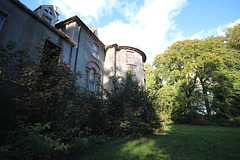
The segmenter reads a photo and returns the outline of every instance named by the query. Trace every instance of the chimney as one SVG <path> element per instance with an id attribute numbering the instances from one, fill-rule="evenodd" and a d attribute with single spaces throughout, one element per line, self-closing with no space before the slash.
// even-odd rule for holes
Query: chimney
<path id="1" fill-rule="evenodd" d="M 90 26 L 90 30 L 94 33 L 97 38 L 98 36 L 97 28 L 96 28 L 94 24 L 91 28 Z"/>

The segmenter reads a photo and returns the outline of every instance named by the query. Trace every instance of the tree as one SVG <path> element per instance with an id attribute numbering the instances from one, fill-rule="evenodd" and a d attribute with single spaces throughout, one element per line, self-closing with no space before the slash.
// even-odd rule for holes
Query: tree
<path id="1" fill-rule="evenodd" d="M 225 34 L 226 32 L 226 39 L 227 43 L 230 47 L 235 49 L 240 50 L 240 24 L 239 24 L 235 25 L 235 26 L 231 28 L 227 28 Z"/>
<path id="2" fill-rule="evenodd" d="M 144 67 L 145 71 L 146 87 L 147 90 L 151 99 L 152 103 L 155 105 L 157 105 L 157 100 L 156 102 L 157 96 L 157 92 L 163 85 L 162 86 L 162 81 L 160 77 L 156 74 L 158 72 L 155 72 L 151 64 L 146 63 Z"/>
<path id="3" fill-rule="evenodd" d="M 211 37 L 204 40 L 189 40 L 179 41 L 173 44 L 162 54 L 157 55 L 154 60 L 153 66 L 155 67 L 154 74 L 159 76 L 165 84 L 162 88 L 158 89 L 159 97 L 157 101 L 160 102 L 160 108 L 170 107 L 173 108 L 172 118 L 178 119 L 180 115 L 185 115 L 185 117 L 191 116 L 195 117 L 197 114 L 206 112 L 209 120 L 213 114 L 221 115 L 227 117 L 228 117 L 233 113 L 227 112 L 232 109 L 237 110 L 230 107 L 236 104 L 236 99 L 229 97 L 236 97 L 234 93 L 234 81 L 236 81 L 236 73 L 233 77 L 232 71 L 238 67 L 236 61 L 240 61 L 236 54 L 236 49 L 229 49 L 227 45 L 224 42 L 224 37 Z M 164 90 L 170 94 L 171 98 L 169 99 Z M 168 103 L 164 102 L 168 101 Z"/>
<path id="4" fill-rule="evenodd" d="M 239 116 L 240 110 L 239 102 L 240 102 L 240 57 L 240 24 L 238 24 L 234 26 L 225 30 L 226 36 L 224 41 L 227 49 L 228 50 L 227 55 L 223 55 L 226 57 L 224 57 L 225 61 L 224 61 L 227 66 L 231 76 L 231 78 L 233 82 L 233 89 L 231 95 L 232 96 L 229 96 L 227 100 L 229 106 L 230 104 L 231 108 L 232 109 L 228 109 L 229 115 Z"/>
<path id="5" fill-rule="evenodd" d="M 179 41 L 175 43 L 167 50 L 162 54 L 155 57 L 154 64 L 157 73 L 163 80 L 165 84 L 159 91 L 161 99 L 161 108 L 168 108 L 166 109 L 173 108 L 177 106 L 184 108 L 184 112 L 187 114 L 191 111 L 194 103 L 194 98 L 196 86 L 196 75 L 194 72 L 192 63 L 194 62 L 198 52 L 198 48 L 197 44 L 200 42 L 197 40 L 192 41 L 190 40 L 183 41 Z M 176 107 L 173 111 L 176 111 Z"/>
<path id="6" fill-rule="evenodd" d="M 136 134 L 140 135 L 153 133 L 154 130 L 159 127 L 158 120 L 155 110 L 148 97 L 148 93 L 143 86 L 138 85 L 140 84 L 135 75 L 131 70 L 128 70 L 124 77 L 112 77 L 113 83 L 113 87 L 109 90 L 105 90 L 106 94 L 107 101 L 106 105 L 108 106 L 108 112 L 106 118 L 109 124 L 109 133 L 123 136 L 131 134 Z"/>

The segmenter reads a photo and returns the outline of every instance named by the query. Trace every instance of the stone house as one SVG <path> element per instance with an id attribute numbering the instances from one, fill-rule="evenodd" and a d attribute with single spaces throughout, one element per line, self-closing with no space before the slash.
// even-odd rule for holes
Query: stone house
<path id="1" fill-rule="evenodd" d="M 117 44 L 107 45 L 103 44 L 98 37 L 96 27 L 87 27 L 78 16 L 74 16 L 56 24 L 59 15 L 57 12 L 55 7 L 51 5 L 43 5 L 32 11 L 17 0 L 0 0 L 0 46 L 4 46 L 10 40 L 16 42 L 16 49 L 28 49 L 31 57 L 36 63 L 40 63 L 40 60 L 38 59 L 39 53 L 35 46 L 42 46 L 50 48 L 58 48 L 57 56 L 62 57 L 64 61 L 68 63 L 73 71 L 80 72 L 83 76 L 78 80 L 78 84 L 82 87 L 85 87 L 92 91 L 97 91 L 100 86 L 96 84 L 101 84 L 105 87 L 111 87 L 110 76 L 124 76 L 124 74 L 128 69 L 132 69 L 136 74 L 136 76 L 143 85 L 145 80 L 144 75 L 144 63 L 146 60 L 146 56 L 144 52 L 136 48 L 128 46 L 118 46 Z"/>

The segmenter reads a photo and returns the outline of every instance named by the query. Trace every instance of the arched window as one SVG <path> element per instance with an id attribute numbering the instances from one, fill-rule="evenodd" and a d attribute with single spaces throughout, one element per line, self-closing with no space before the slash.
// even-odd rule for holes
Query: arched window
<path id="1" fill-rule="evenodd" d="M 101 75 L 100 70 L 98 66 L 95 62 L 89 61 L 91 62 L 88 62 L 86 66 L 85 79 L 85 87 L 89 89 L 91 91 L 99 91 L 100 86 L 101 82 Z"/>

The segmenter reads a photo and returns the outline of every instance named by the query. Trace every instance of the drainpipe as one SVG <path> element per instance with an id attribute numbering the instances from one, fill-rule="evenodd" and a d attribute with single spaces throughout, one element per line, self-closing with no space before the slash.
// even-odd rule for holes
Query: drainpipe
<path id="1" fill-rule="evenodd" d="M 114 47 L 115 48 L 114 53 L 114 77 L 116 77 L 116 49 L 118 48 Z"/>
<path id="2" fill-rule="evenodd" d="M 117 44 L 114 44 L 114 49 L 115 47 L 114 54 L 114 76 L 116 77 L 117 66 L 116 62 L 117 64 L 116 60 L 117 62 L 117 57 L 116 56 L 117 52 L 119 49 Z"/>
<path id="3" fill-rule="evenodd" d="M 79 32 L 78 37 L 78 43 L 76 51 L 75 63 L 74 67 L 74 71 L 76 71 L 77 61 L 78 57 L 78 53 L 80 44 L 80 38 L 82 29 L 80 25 L 78 28 Z"/>
<path id="4" fill-rule="evenodd" d="M 71 47 L 69 59 L 69 66 L 71 66 L 72 54 L 74 45 L 71 45 Z"/>

